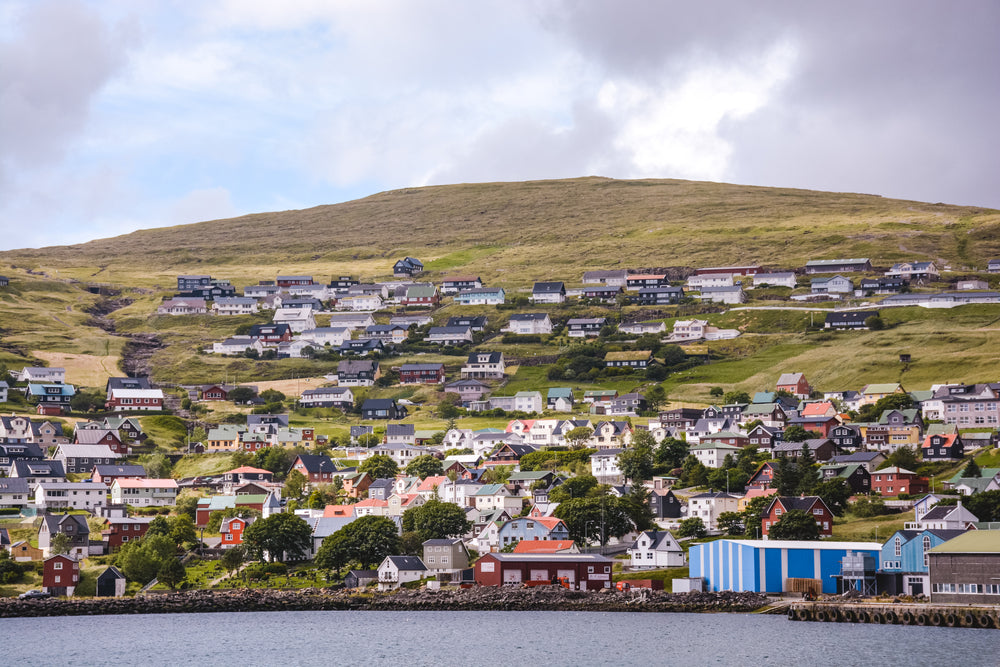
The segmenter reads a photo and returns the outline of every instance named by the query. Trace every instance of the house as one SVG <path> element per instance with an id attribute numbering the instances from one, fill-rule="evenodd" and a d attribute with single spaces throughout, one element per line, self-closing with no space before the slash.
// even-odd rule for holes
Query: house
<path id="1" fill-rule="evenodd" d="M 740 450 L 739 447 L 713 442 L 703 442 L 689 447 L 689 452 L 700 462 L 707 467 L 714 468 L 721 468 L 726 456 L 736 457 Z"/>
<path id="2" fill-rule="evenodd" d="M 649 505 L 655 519 L 678 519 L 682 517 L 682 509 L 683 505 L 671 489 L 663 488 L 654 488 L 650 492 L 649 501 Z"/>
<path id="3" fill-rule="evenodd" d="M 461 369 L 460 374 L 462 379 L 503 379 L 505 372 L 505 364 L 502 352 L 471 352 L 466 363 Z"/>
<path id="4" fill-rule="evenodd" d="M 621 286 L 602 286 L 587 286 L 583 288 L 582 294 L 581 298 L 599 302 L 612 304 L 616 302 L 617 298 L 624 292 Z"/>
<path id="5" fill-rule="evenodd" d="M 795 272 L 778 272 L 776 273 L 759 273 L 753 276 L 753 284 L 754 288 L 769 287 L 784 287 L 793 289 L 797 286 Z"/>
<path id="6" fill-rule="evenodd" d="M 641 412 L 645 411 L 647 405 L 645 397 L 641 394 L 632 392 L 616 397 L 607 403 L 607 407 L 604 413 L 606 415 L 619 415 L 623 416 L 636 415 Z"/>
<path id="7" fill-rule="evenodd" d="M 843 451 L 854 451 L 863 445 L 863 439 L 858 426 L 847 424 L 837 424 L 829 428 L 826 436 L 833 441 L 836 449 Z"/>
<path id="8" fill-rule="evenodd" d="M 97 577 L 96 586 L 96 597 L 121 597 L 125 594 L 127 583 L 125 575 L 115 566 L 109 566 Z"/>
<path id="9" fill-rule="evenodd" d="M 886 458 L 881 452 L 856 452 L 849 454 L 843 454 L 835 456 L 830 459 L 830 464 L 851 464 L 856 463 L 860 465 L 870 473 L 874 472 L 880 465 L 885 462 Z"/>
<path id="10" fill-rule="evenodd" d="M 648 530 L 640 533 L 627 552 L 631 560 L 630 568 L 635 570 L 642 569 L 652 569 L 684 567 L 686 563 L 685 553 L 681 546 L 669 531 Z"/>
<path id="11" fill-rule="evenodd" d="M 470 554 L 463 540 L 456 538 L 446 538 L 442 539 L 430 539 L 423 542 L 423 556 L 422 560 L 426 567 L 429 574 L 439 575 L 446 574 L 455 574 L 469 567 Z"/>
<path id="12" fill-rule="evenodd" d="M 372 584 L 377 583 L 378 577 L 378 572 L 374 570 L 351 570 L 344 576 L 344 587 L 350 589 L 364 588 Z"/>
<path id="13" fill-rule="evenodd" d="M 54 555 L 44 560 L 42 580 L 42 590 L 55 596 L 72 596 L 79 582 L 80 574 L 78 560 L 74 557 L 66 555 Z"/>
<path id="14" fill-rule="evenodd" d="M 604 360 L 607 368 L 613 368 L 646 369 L 653 361 L 653 356 L 651 351 L 614 351 L 606 353 Z"/>
<path id="15" fill-rule="evenodd" d="M 360 338 L 362 339 L 345 340 L 337 350 L 340 355 L 351 355 L 366 356 L 370 353 L 380 353 L 385 349 L 385 345 L 381 340 Z"/>
<path id="16" fill-rule="evenodd" d="M 573 540 L 565 539 L 567 540 L 524 540 L 517 543 L 514 548 L 513 553 L 518 554 L 557 554 L 580 553 L 579 549 Z"/>
<path id="17" fill-rule="evenodd" d="M 480 400 L 490 393 L 491 387 L 477 380 L 459 380 L 447 384 L 444 388 L 446 393 L 455 393 L 459 395 L 463 405 L 467 406 L 470 402 Z"/>
<path id="18" fill-rule="evenodd" d="M 820 277 L 812 278 L 810 284 L 812 294 L 849 294 L 853 292 L 854 288 L 853 282 L 849 279 L 841 275 L 837 275 L 832 277 Z"/>
<path id="19" fill-rule="evenodd" d="M 595 426 L 593 435 L 588 443 L 588 447 L 593 447 L 599 450 L 603 450 L 626 447 L 631 440 L 632 434 L 632 426 L 626 421 L 602 421 Z"/>
<path id="20" fill-rule="evenodd" d="M 263 512 L 266 505 L 274 498 L 273 494 L 246 494 L 242 495 L 218 495 L 199 499 L 196 510 L 195 525 L 203 528 L 208 522 L 212 512 L 236 509 L 254 509 Z"/>
<path id="21" fill-rule="evenodd" d="M 428 343 L 435 343 L 443 345 L 459 345 L 468 344 L 473 342 L 473 334 L 471 328 L 467 326 L 446 326 L 442 327 L 432 327 L 428 330 L 428 334 L 424 340 Z"/>
<path id="22" fill-rule="evenodd" d="M 926 435 L 921 447 L 922 460 L 927 461 L 953 460 L 962 458 L 964 454 L 964 446 L 957 432 L 948 434 L 942 434 Z"/>
<path id="23" fill-rule="evenodd" d="M 206 300 L 204 298 L 192 297 L 177 297 L 163 300 L 155 312 L 159 315 L 169 315 L 173 316 L 180 315 L 206 314 L 208 312 Z"/>
<path id="24" fill-rule="evenodd" d="M 853 493 L 860 494 L 866 494 L 871 492 L 871 474 L 861 463 L 828 463 L 819 468 L 822 480 L 841 479 L 847 483 Z"/>
<path id="25" fill-rule="evenodd" d="M 519 335 L 543 335 L 552 333 L 552 323 L 548 313 L 519 313 L 511 315 L 506 331 Z"/>
<path id="26" fill-rule="evenodd" d="M 149 525 L 155 517 L 134 517 L 116 516 L 104 518 L 106 527 L 101 533 L 106 553 L 114 553 L 129 541 L 134 541 L 142 538 L 148 530 Z"/>
<path id="27" fill-rule="evenodd" d="M 224 518 L 220 526 L 221 541 L 219 546 L 223 549 L 229 549 L 241 545 L 243 542 L 242 534 L 246 527 L 255 521 L 253 516 L 245 518 L 241 517 L 232 517 Z"/>
<path id="28" fill-rule="evenodd" d="M 300 406 L 306 408 L 337 408 L 343 410 L 348 410 L 354 406 L 354 396 L 349 387 L 339 387 L 324 387 L 304 390 L 298 401 Z"/>
<path id="29" fill-rule="evenodd" d="M 32 499 L 31 492 L 27 479 L 13 477 L 15 478 L 0 478 L 0 509 L 4 509 L 15 508 L 20 509 L 26 507 Z"/>
<path id="30" fill-rule="evenodd" d="M 62 461 L 52 460 L 14 460 L 11 465 L 9 474 L 10 478 L 18 478 L 25 479 L 32 494 L 37 484 L 41 482 L 66 482 L 65 466 Z"/>
<path id="31" fill-rule="evenodd" d="M 370 360 L 346 360 L 338 362 L 337 373 L 338 385 L 343 386 L 373 386 L 375 382 L 381 375 L 378 361 Z"/>
<path id="32" fill-rule="evenodd" d="M 889 467 L 878 470 L 871 474 L 871 491 L 886 496 L 892 496 L 902 494 L 920 494 L 929 492 L 929 482 L 927 478 L 919 476 L 914 472 L 898 467 Z"/>
<path id="33" fill-rule="evenodd" d="M 621 270 L 596 270 L 584 272 L 582 279 L 583 285 L 590 285 L 594 284 L 601 285 L 622 287 L 626 285 L 627 277 L 627 271 L 623 269 Z"/>
<path id="34" fill-rule="evenodd" d="M 8 549 L 12 560 L 16 562 L 35 562 L 43 560 L 44 554 L 42 550 L 31 545 L 29 541 L 21 541 L 13 542 Z"/>
<path id="35" fill-rule="evenodd" d="M 122 383 L 126 386 L 110 386 L 107 391 L 106 408 L 115 411 L 158 411 L 163 409 L 164 397 L 163 390 L 137 386 L 132 383 Z"/>
<path id="36" fill-rule="evenodd" d="M 263 344 L 275 344 L 291 341 L 293 332 L 291 326 L 287 323 L 271 323 L 267 324 L 260 324 L 251 326 L 248 335 L 253 339 L 259 340 Z M 315 327 L 315 322 L 312 327 L 307 327 L 302 331 Z"/>
<path id="37" fill-rule="evenodd" d="M 407 340 L 409 332 L 408 328 L 397 325 L 375 325 L 366 327 L 362 337 L 365 338 L 378 340 L 388 344 L 400 344 Z M 349 337 L 341 341 L 337 347 L 343 346 L 349 339 Z"/>
<path id="38" fill-rule="evenodd" d="M 424 265 L 420 260 L 407 256 L 395 263 L 393 267 L 393 273 L 395 277 L 412 277 L 424 271 Z"/>
<path id="39" fill-rule="evenodd" d="M 319 328 L 309 329 L 302 332 L 299 337 L 300 340 L 308 341 L 315 347 L 322 348 L 327 346 L 334 347 L 338 347 L 351 338 L 351 329 L 347 327 L 317 327 Z"/>
<path id="40" fill-rule="evenodd" d="M 670 338 L 674 341 L 691 340 L 696 340 L 704 338 L 706 329 L 708 326 L 708 322 L 704 320 L 676 320 L 673 327 L 672 334 Z"/>
<path id="41" fill-rule="evenodd" d="M 625 333 L 637 335 L 656 334 L 664 333 L 666 330 L 666 324 L 662 321 L 657 322 L 646 322 L 624 323 L 620 324 L 618 328 L 621 333 Z"/>
<path id="42" fill-rule="evenodd" d="M 472 332 L 480 332 L 485 330 L 488 324 L 488 318 L 482 314 L 477 316 L 453 316 L 448 318 L 445 326 L 452 327 L 466 327 L 470 328 Z"/>
<path id="43" fill-rule="evenodd" d="M 6 381 L 0 380 L 0 403 L 7 402 L 8 400 L 9 385 Z"/>
<path id="44" fill-rule="evenodd" d="M 804 400 L 809 398 L 812 390 L 803 373 L 783 373 L 778 380 L 776 386 L 776 391 L 786 391 L 796 397 Z"/>
<path id="45" fill-rule="evenodd" d="M 607 325 L 607 318 L 570 318 L 566 324 L 568 337 L 595 337 L 600 335 L 602 329 Z"/>
<path id="46" fill-rule="evenodd" d="M 974 530 L 955 537 L 929 550 L 928 564 L 930 587 L 931 603 L 994 605 L 1000 595 L 1000 582 L 995 578 L 1000 569 L 1000 530 Z"/>
<path id="47" fill-rule="evenodd" d="M 212 312 L 217 315 L 249 315 L 257 313 L 259 309 L 258 301 L 253 297 L 219 297 L 213 303 Z"/>
<path id="48" fill-rule="evenodd" d="M 504 304 L 506 294 L 504 288 L 498 288 L 479 287 L 477 288 L 463 290 L 456 294 L 454 298 L 455 303 L 461 305 L 497 305 Z"/>
<path id="49" fill-rule="evenodd" d="M 555 517 L 515 517 L 499 526 L 497 537 L 497 543 L 500 549 L 505 549 L 521 541 L 550 540 L 570 540 L 568 529 L 564 521 Z"/>
<path id="50" fill-rule="evenodd" d="M 77 393 L 74 385 L 57 383 L 49 384 L 41 384 L 29 383 L 25 391 L 26 396 L 30 402 L 37 404 L 39 414 L 48 414 L 57 415 L 69 410 L 71 398 Z"/>
<path id="51" fill-rule="evenodd" d="M 74 444 L 87 445 L 105 445 L 111 449 L 114 453 L 124 456 L 128 455 L 130 448 L 123 443 L 117 431 L 108 429 L 98 428 L 83 429 L 77 428 L 74 437 Z"/>
<path id="52" fill-rule="evenodd" d="M 626 288 L 631 291 L 653 287 L 666 286 L 669 284 L 668 275 L 659 273 L 655 274 L 648 273 L 642 274 L 627 274 L 626 281 Z"/>
<path id="53" fill-rule="evenodd" d="M 482 556 L 475 564 L 475 581 L 481 586 L 521 586 L 523 582 L 543 582 L 564 581 L 570 588 L 585 591 L 612 587 L 612 566 L 614 561 L 598 554 L 548 553 L 489 553 Z"/>
<path id="54" fill-rule="evenodd" d="M 926 595 L 930 592 L 929 571 L 929 550 L 966 532 L 962 530 L 923 529 L 925 530 L 897 530 L 883 545 L 879 561 L 879 581 L 881 591 L 891 595 Z"/>
<path id="55" fill-rule="evenodd" d="M 761 531 L 766 540 L 772 526 L 779 521 L 784 514 L 792 510 L 804 511 L 812 516 L 819 528 L 820 537 L 829 537 L 833 534 L 832 529 L 834 516 L 831 510 L 819 496 L 804 496 L 800 497 L 786 496 L 775 496 L 763 513 Z"/>
<path id="56" fill-rule="evenodd" d="M 546 408 L 560 412 L 571 412 L 574 405 L 573 389 L 566 387 L 553 387 L 548 389 L 546 397 Z"/>
<path id="57" fill-rule="evenodd" d="M 89 554 L 89 544 L 90 530 L 85 516 L 80 514 L 45 514 L 39 527 L 37 540 L 39 548 L 46 554 L 51 555 L 52 538 L 57 534 L 61 533 L 66 535 L 69 541 L 69 555 L 84 558 Z"/>
<path id="58" fill-rule="evenodd" d="M 442 280 L 441 289 L 441 294 L 456 294 L 464 290 L 482 288 L 482 280 L 478 276 L 470 275 L 464 276 L 451 276 L 447 277 Z"/>
<path id="59" fill-rule="evenodd" d="M 805 266 L 805 273 L 809 274 L 826 273 L 855 273 L 868 272 L 872 271 L 872 266 L 869 258 L 857 258 L 851 259 L 812 260 L 807 262 Z"/>
<path id="60" fill-rule="evenodd" d="M 684 298 L 685 294 L 683 287 L 674 287 L 667 285 L 662 286 L 650 287 L 644 287 L 639 290 L 637 294 L 631 296 L 630 300 L 633 305 L 645 305 L 652 306 L 677 304 Z"/>
<path id="61" fill-rule="evenodd" d="M 377 294 L 357 294 L 353 295 L 343 296 L 337 298 L 334 308 L 339 311 L 349 311 L 362 312 L 375 311 L 381 309 L 383 304 L 383 298 Z"/>
<path id="62" fill-rule="evenodd" d="M 100 464 L 111 464 L 116 462 L 120 455 L 106 445 L 62 444 L 57 446 L 53 459 L 62 462 L 67 473 L 92 473 L 94 466 Z"/>
<path id="63" fill-rule="evenodd" d="M 590 456 L 591 468 L 591 474 L 602 484 L 619 485 L 625 480 L 618 464 L 618 455 L 624 450 L 620 448 L 610 448 L 597 451 Z"/>
<path id="64" fill-rule="evenodd" d="M 827 438 L 807 439 L 801 442 L 784 442 L 778 443 L 773 447 L 772 452 L 775 458 L 780 458 L 787 457 L 794 460 L 799 458 L 802 454 L 803 446 L 809 450 L 815 461 L 828 461 L 835 455 L 836 450 L 831 440 Z"/>
<path id="65" fill-rule="evenodd" d="M 1000 273 L 1000 259 L 990 259 L 987 263 L 987 271 L 992 274 L 993 273 Z"/>
<path id="66" fill-rule="evenodd" d="M 428 284 L 415 284 L 407 287 L 405 295 L 401 301 L 402 305 L 414 307 L 432 307 L 438 304 L 440 300 L 436 285 Z"/>
<path id="67" fill-rule="evenodd" d="M 976 384 L 974 385 L 949 385 L 938 388 L 930 399 L 922 402 L 921 408 L 924 419 L 938 419 L 949 425 L 955 425 L 961 428 L 979 428 L 988 427 L 996 430 L 1000 424 L 1000 386 L 993 384 Z"/>
<path id="68" fill-rule="evenodd" d="M 884 274 L 889 277 L 896 277 L 904 279 L 910 282 L 922 283 L 926 281 L 936 280 L 940 278 L 940 272 L 931 260 L 925 262 L 910 262 L 896 263 Z"/>
<path id="69" fill-rule="evenodd" d="M 418 581 L 427 575 L 427 568 L 420 558 L 413 556 L 387 556 L 378 567 L 378 587 L 380 591 L 398 589 L 402 584 L 412 581 Z"/>
<path id="70" fill-rule="evenodd" d="M 531 301 L 534 303 L 561 303 L 565 302 L 566 296 L 566 290 L 563 282 L 535 282 L 532 290 Z"/>
<path id="71" fill-rule="evenodd" d="M 91 475 L 91 481 L 98 483 L 102 483 L 109 487 L 115 479 L 143 479 L 147 477 L 146 469 L 141 465 L 135 464 L 102 464 L 94 466 Z"/>
<path id="72" fill-rule="evenodd" d="M 504 484 L 485 484 L 472 495 L 471 499 L 476 509 L 481 512 L 500 510 L 505 510 L 513 515 L 517 514 L 521 511 L 523 503 L 520 497 L 513 496 Z"/>
<path id="73" fill-rule="evenodd" d="M 879 314 L 877 310 L 862 310 L 860 311 L 850 311 L 828 312 L 825 319 L 824 328 L 841 330 L 848 329 L 867 329 L 866 321 L 872 317 L 878 317 Z"/>
<path id="74" fill-rule="evenodd" d="M 710 490 L 710 491 L 697 494 L 690 497 L 688 501 L 688 518 L 697 517 L 701 519 L 706 529 L 712 533 L 718 530 L 718 516 L 725 512 L 734 512 L 738 511 L 739 496 L 719 491 Z"/>
<path id="75" fill-rule="evenodd" d="M 176 480 L 170 479 L 131 479 L 120 478 L 113 480 L 110 491 L 113 504 L 126 504 L 134 506 L 175 506 L 179 486 Z"/>
<path id="76" fill-rule="evenodd" d="M 705 287 L 700 290 L 698 298 L 702 301 L 729 304 L 736 304 L 745 303 L 748 298 L 740 285 L 729 287 Z"/>
<path id="77" fill-rule="evenodd" d="M 442 384 L 445 379 L 445 372 L 444 365 L 440 363 L 421 364 L 413 363 L 402 365 L 399 370 L 400 384 Z"/>
<path id="78" fill-rule="evenodd" d="M 900 294 L 906 286 L 906 282 L 901 278 L 864 278 L 860 281 L 859 290 L 862 295 Z"/>
<path id="79" fill-rule="evenodd" d="M 299 275 L 278 275 L 276 278 L 276 283 L 278 287 L 287 288 L 297 286 L 306 286 L 316 284 L 313 276 Z"/>
<path id="80" fill-rule="evenodd" d="M 688 289 L 698 290 L 709 287 L 731 287 L 735 284 L 733 275 L 728 273 L 720 273 L 718 274 L 706 274 L 702 275 L 696 274 L 689 276 L 687 283 Z"/>
<path id="81" fill-rule="evenodd" d="M 394 399 L 366 399 L 362 405 L 361 410 L 361 416 L 363 420 L 384 419 L 404 419 L 407 414 L 407 409 L 403 406 L 398 405 Z"/>
<path id="82" fill-rule="evenodd" d="M 415 428 L 413 424 L 387 424 L 386 431 L 385 443 L 392 445 L 415 445 Z"/>
<path id="83" fill-rule="evenodd" d="M 967 530 L 973 527 L 979 520 L 977 516 L 964 507 L 960 501 L 955 505 L 935 505 L 925 512 L 920 519 L 911 524 L 906 524 L 903 528 L 920 530 L 927 529 L 958 530 Z"/>
<path id="84" fill-rule="evenodd" d="M 50 383 L 65 383 L 66 379 L 66 369 L 62 367 L 23 367 L 20 373 L 14 373 L 15 378 L 19 381 L 27 383 L 39 383 L 43 384 Z"/>

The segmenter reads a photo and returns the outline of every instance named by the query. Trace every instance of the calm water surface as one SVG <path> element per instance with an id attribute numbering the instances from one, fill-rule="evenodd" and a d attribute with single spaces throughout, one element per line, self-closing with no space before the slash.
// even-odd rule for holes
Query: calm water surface
<path id="1" fill-rule="evenodd" d="M 3 665 L 360 665 L 439 666 L 462 665 L 640 665 L 647 667 L 662 665 L 939 665 L 1000 665 L 1000 630 L 791 622 L 780 615 L 550 612 L 329 612 L 276 612 L 0 619 Z"/>

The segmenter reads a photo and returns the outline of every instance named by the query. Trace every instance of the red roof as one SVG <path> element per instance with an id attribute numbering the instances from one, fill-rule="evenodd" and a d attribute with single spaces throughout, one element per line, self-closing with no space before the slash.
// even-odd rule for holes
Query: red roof
<path id="1" fill-rule="evenodd" d="M 958 435 L 958 434 L 953 433 L 948 435 L 940 434 L 937 436 L 944 439 L 943 443 L 935 446 L 942 447 L 949 447 L 953 446 Z M 931 439 L 935 435 L 927 435 L 924 440 L 922 447 L 926 448 L 931 447 Z"/>
<path id="2" fill-rule="evenodd" d="M 429 476 L 421 482 L 417 488 L 417 492 L 428 491 L 433 491 L 435 487 L 438 487 L 448 481 L 447 476 L 442 475 L 440 476 Z"/>
<path id="3" fill-rule="evenodd" d="M 117 478 L 113 481 L 121 488 L 179 488 L 175 479 L 139 479 Z"/>
<path id="4" fill-rule="evenodd" d="M 560 524 L 563 523 L 562 519 L 555 517 L 538 517 L 532 519 L 541 524 L 551 530 L 555 528 Z"/>
<path id="5" fill-rule="evenodd" d="M 352 506 L 356 508 L 361 507 L 387 507 L 388 503 L 387 501 L 375 498 L 368 498 L 357 503 Z M 324 515 L 325 517 L 325 510 Z"/>
<path id="6" fill-rule="evenodd" d="M 801 413 L 801 417 L 820 416 L 826 416 L 831 410 L 835 410 L 833 404 L 829 402 L 818 402 L 805 405 Z"/>
<path id="7" fill-rule="evenodd" d="M 250 466 L 242 466 L 235 469 L 228 471 L 223 474 L 235 474 L 256 473 L 260 473 L 269 475 L 274 474 L 270 471 Z"/>
<path id="8" fill-rule="evenodd" d="M 323 517 L 350 517 L 354 516 L 354 505 L 327 505 L 324 509 Z"/>
<path id="9" fill-rule="evenodd" d="M 574 544 L 573 540 L 522 540 L 515 545 L 514 553 L 556 553 L 572 549 Z"/>

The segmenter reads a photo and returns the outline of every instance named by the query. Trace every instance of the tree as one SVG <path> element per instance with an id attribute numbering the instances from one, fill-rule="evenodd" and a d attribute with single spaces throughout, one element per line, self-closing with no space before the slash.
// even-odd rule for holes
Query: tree
<path id="1" fill-rule="evenodd" d="M 232 548 L 225 550 L 220 559 L 220 563 L 226 570 L 230 574 L 239 569 L 246 560 L 246 550 L 241 544 Z"/>
<path id="2" fill-rule="evenodd" d="M 687 354 L 679 345 L 669 344 L 661 347 L 659 353 L 663 358 L 664 367 L 670 367 L 678 365 L 687 361 Z"/>
<path id="3" fill-rule="evenodd" d="M 71 539 L 65 533 L 59 532 L 53 536 L 50 543 L 51 547 L 51 551 L 55 554 L 68 554 L 71 547 Z"/>
<path id="4" fill-rule="evenodd" d="M 267 403 L 280 403 L 286 400 L 286 395 L 278 390 L 272 389 L 268 389 L 260 393 L 260 398 L 264 400 Z"/>
<path id="5" fill-rule="evenodd" d="M 663 439 L 656 451 L 655 456 L 655 463 L 674 468 L 681 467 L 689 453 L 688 443 L 684 440 L 667 436 Z"/>
<path id="6" fill-rule="evenodd" d="M 286 557 L 296 559 L 305 558 L 310 550 L 312 532 L 308 523 L 294 514 L 281 513 L 253 522 L 244 529 L 243 538 L 248 553 L 252 558 L 259 559 L 268 556 L 272 559 L 283 563 Z"/>
<path id="7" fill-rule="evenodd" d="M 655 385 L 646 391 L 645 396 L 649 409 L 654 411 L 658 410 L 663 403 L 666 402 L 667 398 L 666 392 L 662 386 L 663 385 Z"/>
<path id="8" fill-rule="evenodd" d="M 238 517 L 248 518 L 261 516 L 261 511 L 254 508 L 240 507 L 233 507 L 220 510 L 212 511 L 209 516 L 209 519 L 205 527 L 208 532 L 214 533 L 219 532 L 223 520 L 227 518 Z"/>
<path id="9" fill-rule="evenodd" d="M 453 392 L 446 392 L 439 403 L 437 413 L 441 419 L 451 420 L 459 416 L 460 413 L 459 408 L 462 404 L 461 396 Z"/>
<path id="10" fill-rule="evenodd" d="M 592 436 L 593 434 L 593 429 L 585 426 L 580 426 L 572 429 L 565 434 L 564 438 L 569 443 L 572 448 L 577 449 L 584 448 Z"/>
<path id="11" fill-rule="evenodd" d="M 371 456 L 367 459 L 359 466 L 358 471 L 364 473 L 368 473 L 371 477 L 376 479 L 385 478 L 393 478 L 399 473 L 399 468 L 395 461 L 387 455 L 380 454 Z"/>
<path id="12" fill-rule="evenodd" d="M 783 439 L 787 442 L 802 442 L 806 440 L 818 437 L 818 434 L 807 430 L 801 426 L 796 424 L 788 427 L 785 429 Z"/>
<path id="13" fill-rule="evenodd" d="M 843 516 L 847 511 L 849 499 L 853 491 L 845 479 L 834 478 L 818 482 L 812 490 L 813 495 L 819 496 L 830 509 L 835 516 Z"/>
<path id="14" fill-rule="evenodd" d="M 237 386 L 228 393 L 228 399 L 235 404 L 245 404 L 252 400 L 256 395 L 255 391 L 252 388 L 244 386 Z"/>
<path id="15" fill-rule="evenodd" d="M 680 478 L 680 482 L 682 486 L 705 486 L 708 482 L 708 473 L 706 468 L 693 454 L 688 454 L 682 465 L 682 470 Z"/>
<path id="16" fill-rule="evenodd" d="M 415 457 L 406 467 L 406 471 L 407 475 L 419 477 L 422 481 L 430 476 L 438 476 L 443 474 L 443 466 L 441 461 L 432 455 L 427 454 Z"/>
<path id="17" fill-rule="evenodd" d="M 910 470 L 915 470 L 920 464 L 919 456 L 917 451 L 914 447 L 906 446 L 902 446 L 891 453 L 882 467 L 894 466 Z"/>
<path id="18" fill-rule="evenodd" d="M 172 466 L 171 460 L 161 453 L 153 453 L 139 456 L 139 464 L 144 467 L 149 478 L 156 479 L 164 479 L 170 477 Z"/>
<path id="19" fill-rule="evenodd" d="M 867 404 L 862 406 L 858 411 L 858 416 L 857 421 L 866 422 L 877 422 L 885 410 L 907 410 L 913 408 L 913 397 L 906 393 L 894 393 L 883 397 L 873 404 Z"/>
<path id="20" fill-rule="evenodd" d="M 147 536 L 155 536 L 159 535 L 166 536 L 170 536 L 171 528 L 169 520 L 163 516 L 158 516 L 153 518 L 148 527 L 145 534 Z"/>
<path id="21" fill-rule="evenodd" d="M 751 538 L 759 537 L 762 526 L 763 516 L 766 510 L 773 500 L 773 497 L 763 496 L 758 496 L 748 502 L 743 512 L 743 524 L 746 535 Z"/>
<path id="22" fill-rule="evenodd" d="M 799 494 L 811 494 L 816 485 L 819 483 L 819 474 L 813 454 L 807 443 L 803 442 L 799 461 L 797 465 L 799 473 L 799 482 L 797 486 L 797 490 Z"/>
<path id="23" fill-rule="evenodd" d="M 870 330 L 875 331 L 880 331 L 885 329 L 886 325 L 883 319 L 877 315 L 872 315 L 865 319 L 864 323 L 866 327 Z"/>
<path id="24" fill-rule="evenodd" d="M 635 485 L 629 494 L 623 497 L 625 511 L 627 512 L 634 526 L 635 530 L 640 531 L 656 529 L 655 518 L 650 503 L 650 492 L 644 485 Z"/>
<path id="25" fill-rule="evenodd" d="M 723 531 L 728 535 L 744 535 L 746 530 L 744 523 L 744 517 L 743 513 L 737 512 L 724 512 L 719 514 L 717 521 L 718 528 Z"/>
<path id="26" fill-rule="evenodd" d="M 472 530 L 472 522 L 467 519 L 464 511 L 457 505 L 433 497 L 422 505 L 408 509 L 402 515 L 402 527 L 404 531 L 417 531 L 424 540 L 431 539 L 441 539 L 461 536 Z"/>
<path id="27" fill-rule="evenodd" d="M 184 581 L 186 577 L 186 570 L 178 558 L 174 555 L 163 562 L 157 572 L 156 577 L 159 583 L 166 584 L 172 591 L 176 586 Z"/>
<path id="28" fill-rule="evenodd" d="M 724 396 L 724 388 L 716 386 L 710 389 L 709 395 L 713 397 L 720 397 Z"/>
<path id="29" fill-rule="evenodd" d="M 302 498 L 308 480 L 305 475 L 298 470 L 293 469 L 287 474 L 283 490 L 283 494 L 285 498 L 294 499 Z"/>
<path id="30" fill-rule="evenodd" d="M 981 469 L 973 457 L 963 470 L 961 476 L 963 478 L 981 478 L 982 474 Z"/>
<path id="31" fill-rule="evenodd" d="M 324 539 L 315 559 L 315 564 L 321 568 L 338 570 L 353 560 L 359 562 L 362 568 L 367 569 L 380 563 L 387 556 L 400 553 L 401 545 L 395 522 L 386 517 L 368 515 L 357 519 Z"/>
<path id="32" fill-rule="evenodd" d="M 170 530 L 169 535 L 176 545 L 180 545 L 197 542 L 197 535 L 193 518 L 186 514 L 179 514 L 169 519 L 169 524 Z"/>
<path id="33" fill-rule="evenodd" d="M 980 521 L 991 522 L 995 522 L 1000 521 L 1000 490 L 995 490 L 991 491 L 983 491 L 962 500 L 967 509 L 979 518 Z"/>
<path id="34" fill-rule="evenodd" d="M 681 521 L 677 533 L 679 537 L 690 537 L 699 538 L 706 536 L 706 529 L 701 517 L 690 517 Z"/>
<path id="35" fill-rule="evenodd" d="M 820 529 L 811 513 L 801 510 L 790 510 L 783 515 L 779 521 L 771 526 L 768 534 L 771 539 L 780 540 L 818 540 L 820 536 Z"/>
<path id="36" fill-rule="evenodd" d="M 637 431 L 634 435 L 630 446 L 622 450 L 617 457 L 618 466 L 625 478 L 635 483 L 640 483 L 651 478 L 653 473 L 654 458 L 653 449 L 655 442 L 653 435 L 648 431 Z"/>
<path id="37" fill-rule="evenodd" d="M 593 475 L 580 475 L 571 478 L 555 488 L 549 494 L 549 498 L 551 502 L 561 503 L 576 498 L 590 497 L 598 487 L 598 480 Z"/>
<path id="38" fill-rule="evenodd" d="M 772 486 L 778 490 L 778 495 L 785 496 L 795 495 L 799 485 L 800 477 L 798 467 L 795 463 L 791 462 L 787 456 L 778 459 L 777 464 L 774 469 L 772 481 Z"/>
<path id="39" fill-rule="evenodd" d="M 185 515 L 189 516 L 193 519 L 196 518 L 196 512 L 199 498 L 195 496 L 186 496 L 186 497 L 178 499 L 175 506 L 175 509 L 178 515 Z"/>
<path id="40" fill-rule="evenodd" d="M 159 570 L 168 559 L 176 558 L 177 550 L 176 545 L 170 537 L 164 534 L 152 535 L 147 533 L 142 539 L 125 543 L 121 548 L 115 558 L 115 564 L 125 575 L 127 579 L 145 584 L 157 577 Z"/>
<path id="41" fill-rule="evenodd" d="M 576 498 L 560 503 L 553 514 L 566 523 L 571 538 L 582 544 L 597 539 L 604 545 L 610 537 L 620 537 L 633 530 L 634 525 L 629 515 L 626 503 L 623 499 L 607 496 L 603 497 Z"/>
<path id="42" fill-rule="evenodd" d="M 731 391 L 724 394 L 723 398 L 723 402 L 728 405 L 737 404 L 746 404 L 751 402 L 751 398 L 747 392 L 743 391 Z"/>

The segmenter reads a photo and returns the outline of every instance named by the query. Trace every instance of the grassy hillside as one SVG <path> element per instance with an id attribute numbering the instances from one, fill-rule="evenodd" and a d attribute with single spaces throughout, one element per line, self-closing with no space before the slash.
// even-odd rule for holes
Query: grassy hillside
<path id="1" fill-rule="evenodd" d="M 60 276 L 146 286 L 170 286 L 178 272 L 210 272 L 241 282 L 273 277 L 276 273 L 350 274 L 371 277 L 386 275 L 396 259 L 409 254 L 424 260 L 432 276 L 457 271 L 474 271 L 490 284 L 521 287 L 536 279 L 579 281 L 582 270 L 596 268 L 711 265 L 757 262 L 774 266 L 798 266 L 810 258 L 870 256 L 877 263 L 925 257 L 963 268 L 983 267 L 987 258 L 1000 254 L 1000 211 L 887 199 L 876 196 L 671 180 L 624 181 L 593 177 L 567 180 L 441 186 L 391 191 L 347 203 L 143 231 L 79 245 L 0 253 L 0 263 L 60 270 Z"/>

